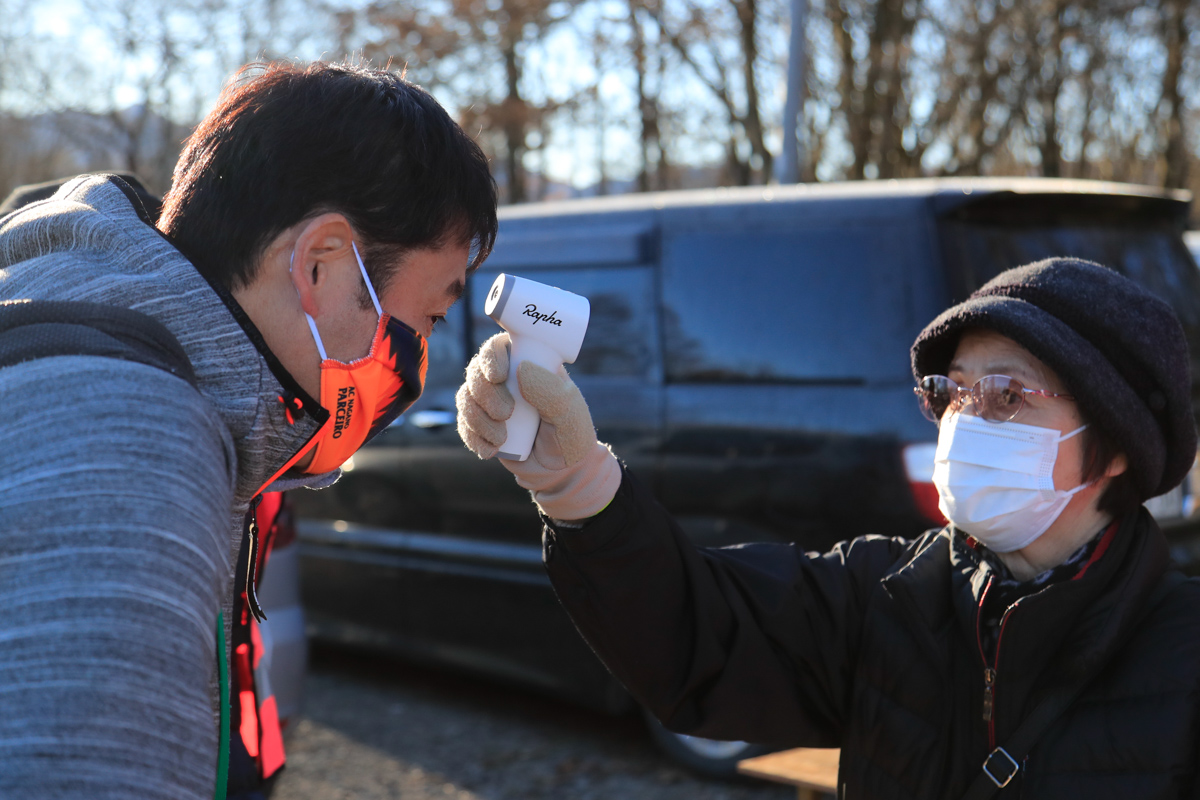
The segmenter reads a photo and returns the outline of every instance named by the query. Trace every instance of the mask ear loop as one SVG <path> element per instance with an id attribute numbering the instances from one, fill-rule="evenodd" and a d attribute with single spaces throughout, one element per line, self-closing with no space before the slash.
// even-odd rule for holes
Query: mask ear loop
<path id="1" fill-rule="evenodd" d="M 1079 492 L 1095 484 L 1097 480 L 1093 480 L 1081 484 L 1073 489 L 1064 491 L 1068 497 L 1072 497 Z M 1075 436 L 1088 427 L 1087 423 L 1064 435 L 1060 435 L 1059 442 L 1060 443 Z"/>
<path id="2" fill-rule="evenodd" d="M 1088 427 L 1089 427 L 1087 423 L 1078 428 L 1066 434 L 1060 435 L 1059 441 L 1060 443 L 1075 436 L 1081 432 Z"/>
<path id="3" fill-rule="evenodd" d="M 303 312 L 313 337 L 319 354 L 322 361 L 327 360 L 327 354 L 313 318 L 307 312 Z M 294 263 L 295 250 L 293 250 L 289 262 L 289 273 L 293 270 Z M 372 298 L 374 296 L 372 291 Z"/>
<path id="4" fill-rule="evenodd" d="M 369 294 L 377 314 L 382 318 L 383 312 L 376 293 L 370 280 L 355 243 L 352 240 L 352 248 Z"/>

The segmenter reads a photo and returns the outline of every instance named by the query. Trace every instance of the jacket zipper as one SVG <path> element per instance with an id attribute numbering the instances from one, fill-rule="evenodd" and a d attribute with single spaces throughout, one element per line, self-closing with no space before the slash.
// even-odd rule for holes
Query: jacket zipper
<path id="1" fill-rule="evenodd" d="M 984 721 L 989 723 L 989 729 L 993 717 L 994 699 L 995 670 L 991 668 L 985 667 L 984 674 L 984 678 L 985 684 L 983 702 L 983 710 L 982 717 Z"/>
<path id="2" fill-rule="evenodd" d="M 995 749 L 996 743 L 994 715 L 995 711 L 997 670 L 989 664 L 983 648 L 981 628 L 982 620 L 982 612 L 987 593 L 993 583 L 990 577 L 981 596 L 977 616 L 977 643 L 984 666 L 984 686 L 982 710 L 982 718 L 988 727 L 989 752 Z M 1019 600 L 1006 610 L 1002 618 L 995 648 L 995 661 L 997 665 L 1003 636 L 1009 617 L 1020 601 Z"/>
<path id="3" fill-rule="evenodd" d="M 260 623 L 266 619 L 265 613 L 262 609 L 256 594 L 257 566 L 260 544 L 260 534 L 257 523 L 256 512 L 262 498 L 262 494 L 258 494 L 252 499 L 244 521 L 244 536 L 249 537 L 248 558 L 246 568 L 244 594 L 247 606 L 254 617 Z"/>

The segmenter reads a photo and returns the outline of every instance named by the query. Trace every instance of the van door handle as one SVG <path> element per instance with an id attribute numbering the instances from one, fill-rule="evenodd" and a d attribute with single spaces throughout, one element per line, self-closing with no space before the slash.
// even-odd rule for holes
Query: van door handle
<path id="1" fill-rule="evenodd" d="M 416 427 L 423 429 L 436 429 L 456 425 L 457 419 L 455 411 L 436 409 L 420 410 L 406 415 L 410 423 Z"/>

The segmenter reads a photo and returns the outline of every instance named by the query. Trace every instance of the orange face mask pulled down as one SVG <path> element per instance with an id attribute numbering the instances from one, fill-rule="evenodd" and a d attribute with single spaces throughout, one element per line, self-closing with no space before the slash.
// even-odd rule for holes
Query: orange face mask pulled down
<path id="1" fill-rule="evenodd" d="M 316 435 L 314 457 L 304 471 L 313 474 L 329 472 L 339 467 L 363 445 L 408 409 L 421 395 L 427 370 L 427 348 L 425 338 L 408 326 L 383 312 L 356 246 L 351 245 L 379 319 L 369 353 L 365 356 L 348 363 L 328 358 L 314 320 L 306 313 L 307 320 L 321 358 L 320 403 L 330 414 L 330 418 Z"/>

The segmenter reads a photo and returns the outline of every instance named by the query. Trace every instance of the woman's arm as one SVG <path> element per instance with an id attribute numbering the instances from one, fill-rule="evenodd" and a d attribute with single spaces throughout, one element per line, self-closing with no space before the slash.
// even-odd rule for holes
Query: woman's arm
<path id="1" fill-rule="evenodd" d="M 862 615 L 883 574 L 906 550 L 903 540 L 869 537 L 842 543 L 826 554 L 806 553 L 797 545 L 755 544 L 716 549 L 697 549 L 645 488 L 627 470 L 612 504 L 579 530 L 546 521 L 543 558 L 555 590 L 585 639 L 628 690 L 674 731 L 713 738 L 814 746 L 837 746 L 851 693 Z"/>

